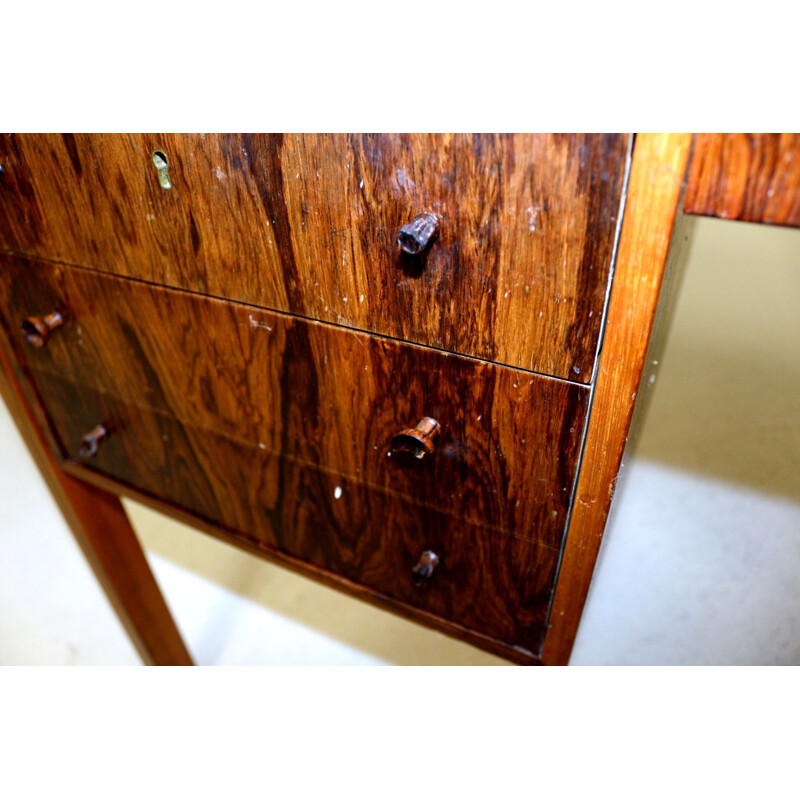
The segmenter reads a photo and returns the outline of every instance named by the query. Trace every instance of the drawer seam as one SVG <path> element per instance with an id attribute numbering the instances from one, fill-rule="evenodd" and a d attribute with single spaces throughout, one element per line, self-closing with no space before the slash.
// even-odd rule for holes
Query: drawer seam
<path id="1" fill-rule="evenodd" d="M 109 280 L 136 283 L 156 287 L 167 292 L 173 292 L 252 309 L 264 311 L 285 317 L 349 332 L 354 332 L 377 339 L 399 343 L 407 347 L 433 351 L 479 363 L 513 370 L 541 378 L 553 380 L 588 389 L 592 386 L 592 382 L 583 382 L 499 361 L 495 361 L 460 352 L 400 338 L 358 327 L 343 325 L 293 312 L 266 306 L 255 305 L 247 302 L 218 295 L 208 294 L 130 276 L 122 276 L 80 264 L 15 250 L 0 249 L 0 254 L 26 260 L 33 260 L 71 269 L 82 270 Z M 597 371 L 593 367 L 592 380 Z"/>
<path id="2" fill-rule="evenodd" d="M 405 495 L 382 486 L 366 481 L 359 477 L 312 462 L 293 455 L 281 452 L 244 438 L 188 422 L 174 414 L 169 414 L 160 409 L 153 408 L 132 398 L 121 398 L 114 394 L 85 384 L 43 368 L 29 368 L 33 376 L 40 373 L 89 391 L 99 396 L 108 398 L 162 418 L 175 421 L 187 428 L 231 441 L 252 449 L 257 449 L 282 459 L 331 475 L 339 475 L 353 482 L 388 496 L 447 516 L 453 519 L 519 540 L 536 544 L 557 552 L 561 551 L 561 546 L 557 546 L 536 537 L 518 535 L 507 529 L 476 518 L 465 517 L 434 505 L 410 498 Z M 69 449 L 61 442 L 65 454 L 64 459 L 91 469 L 89 465 L 71 458 L 68 454 Z M 61 438 L 51 419 L 51 426 L 60 440 Z M 46 398 L 43 404 L 47 412 Z M 118 480 L 111 476 L 107 476 L 113 480 Z"/>

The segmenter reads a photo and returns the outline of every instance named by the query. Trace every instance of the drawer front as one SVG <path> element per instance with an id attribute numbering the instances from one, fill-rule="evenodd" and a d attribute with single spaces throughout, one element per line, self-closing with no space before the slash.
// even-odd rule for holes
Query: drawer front
<path id="1" fill-rule="evenodd" d="M 6 170 L 0 188 L 0 247 L 151 281 L 280 308 L 288 307 L 280 257 L 270 216 L 262 201 L 259 186 L 270 172 L 263 163 L 248 165 L 243 159 L 244 140 L 236 136 L 130 134 L 116 135 L 0 134 L 0 161 Z M 158 149 L 167 153 L 172 189 L 162 190 L 152 154 Z M 270 150 L 270 138 L 264 138 L 261 150 Z"/>
<path id="2" fill-rule="evenodd" d="M 369 488 L 338 474 L 318 470 L 251 445 L 178 423 L 174 418 L 125 404 L 49 375 L 34 376 L 66 454 L 135 489 L 174 504 L 269 550 L 278 550 L 376 593 L 535 654 L 541 642 L 558 555 L 557 549 L 475 526 Z M 109 434 L 98 442 L 96 455 L 88 460 L 80 456 L 81 437 L 101 420 Z M 425 551 L 434 552 L 440 560 L 431 578 L 418 587 L 412 573 Z"/>
<path id="3" fill-rule="evenodd" d="M 275 309 L 586 383 L 591 379 L 609 273 L 624 176 L 628 137 L 620 135 L 262 135 L 184 136 L 140 134 L 120 136 L 9 135 L 0 138 L 0 153 L 6 176 L 0 191 L 0 214 L 7 218 L 0 235 L 0 246 L 158 283 Z M 419 256 L 406 255 L 397 244 L 399 229 L 424 213 L 438 217 L 437 236 Z M 168 155 L 171 190 L 162 190 L 152 156 L 156 148 Z"/>
<path id="4" fill-rule="evenodd" d="M 272 453 L 281 453 L 477 524 L 498 528 L 557 547 L 562 539 L 588 402 L 587 387 L 245 306 L 82 270 L 6 257 L 1 259 L 0 305 L 21 357 L 35 369 L 57 375 L 169 416 L 186 424 L 237 439 Z M 428 416 L 442 425 L 432 453 L 421 459 L 391 449 L 395 435 Z M 66 322 L 54 330 L 45 347 L 33 347 L 26 341 L 19 323 L 31 314 L 42 317 L 59 310 Z"/>

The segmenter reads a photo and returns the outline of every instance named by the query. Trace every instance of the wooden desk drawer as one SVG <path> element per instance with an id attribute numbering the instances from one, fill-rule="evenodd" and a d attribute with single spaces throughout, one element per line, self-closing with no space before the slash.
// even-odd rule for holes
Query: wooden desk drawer
<path id="1" fill-rule="evenodd" d="M 338 135 L 133 135 L 9 135 L 0 137 L 0 156 L 6 172 L 0 191 L 0 214 L 8 219 L 0 234 L 0 247 L 292 313 L 586 383 L 591 379 L 608 279 L 624 175 L 628 137 L 620 135 Z M 423 258 L 407 258 L 396 244 L 399 229 L 423 212 L 439 217 L 439 234 Z M 151 153 L 158 148 L 168 154 L 171 190 L 161 189 Z"/>
<path id="2" fill-rule="evenodd" d="M 560 546 L 588 403 L 588 389 L 584 386 L 223 301 L 77 269 L 6 257 L 0 260 L 0 305 L 21 355 L 31 366 L 169 415 L 186 424 L 238 439 L 273 453 L 282 453 L 471 521 Z M 393 436 L 427 415 L 442 425 L 433 454 L 419 460 L 406 453 L 391 453 Z M 66 321 L 40 349 L 25 342 L 19 322 L 31 314 L 42 315 L 60 308 Z"/>
<path id="3" fill-rule="evenodd" d="M 47 374 L 34 376 L 67 457 L 74 458 L 135 489 L 182 508 L 228 530 L 232 536 L 285 554 L 398 602 L 423 611 L 505 643 L 536 654 L 542 637 L 557 560 L 557 549 L 472 525 L 367 487 L 335 473 L 318 470 L 251 445 L 181 424 L 169 416 L 137 408 Z M 411 572 L 426 549 L 435 552 L 441 560 L 428 586 L 415 586 Z M 95 458 L 80 458 L 81 436 L 101 420 L 110 434 L 99 442 Z"/>

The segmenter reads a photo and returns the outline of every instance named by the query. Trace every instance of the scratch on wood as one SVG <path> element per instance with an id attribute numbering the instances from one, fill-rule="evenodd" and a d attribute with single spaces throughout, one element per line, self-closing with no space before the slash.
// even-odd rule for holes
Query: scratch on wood
<path id="1" fill-rule="evenodd" d="M 272 329 L 267 323 L 258 321 L 250 313 L 249 320 L 252 327 L 260 328 L 265 329 L 272 332 Z"/>

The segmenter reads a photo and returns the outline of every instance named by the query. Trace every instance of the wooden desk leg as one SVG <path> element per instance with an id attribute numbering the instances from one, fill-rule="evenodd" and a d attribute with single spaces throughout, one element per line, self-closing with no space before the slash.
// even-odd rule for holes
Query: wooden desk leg
<path id="1" fill-rule="evenodd" d="M 70 476 L 64 473 L 35 423 L 35 417 L 4 351 L 0 346 L 0 392 L 41 472 L 85 556 L 88 560 L 118 616 L 145 663 L 153 665 L 191 665 L 192 661 L 172 618 L 127 515 L 118 497 Z"/>

